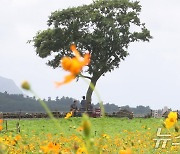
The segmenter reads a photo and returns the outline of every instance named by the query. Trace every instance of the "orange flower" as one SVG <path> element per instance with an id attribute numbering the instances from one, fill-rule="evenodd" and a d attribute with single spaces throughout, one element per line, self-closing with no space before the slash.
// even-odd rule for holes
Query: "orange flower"
<path id="1" fill-rule="evenodd" d="M 57 87 L 58 87 L 62 85 L 70 82 L 74 79 L 75 79 L 78 74 L 80 73 L 84 66 L 88 65 L 90 62 L 90 54 L 88 53 L 83 56 L 85 57 L 82 57 L 76 48 L 76 47 L 73 43 L 70 47 L 71 51 L 74 53 L 75 57 L 71 58 L 66 56 L 61 59 L 61 65 L 63 69 L 69 72 L 70 72 L 70 74 L 66 76 L 65 75 L 64 81 L 60 82 L 57 82 L 55 83 Z"/>
<path id="2" fill-rule="evenodd" d="M 46 153 L 50 153 L 59 154 L 60 149 L 60 145 L 52 143 L 53 142 L 49 142 L 48 145 L 44 146 L 42 146 L 40 147 L 43 152 Z"/>
<path id="3" fill-rule="evenodd" d="M 83 127 L 81 126 L 76 129 L 79 133 L 80 132 L 83 131 Z"/>
<path id="4" fill-rule="evenodd" d="M 16 135 L 15 138 L 16 141 L 18 141 L 22 138 L 21 137 L 20 135 Z"/>
<path id="5" fill-rule="evenodd" d="M 124 150 L 120 150 L 119 154 L 132 154 L 132 153 L 131 149 L 128 149 Z"/>
<path id="6" fill-rule="evenodd" d="M 4 120 L 0 119 L 0 132 L 3 128 L 3 126 L 2 125 L 3 121 Z"/>

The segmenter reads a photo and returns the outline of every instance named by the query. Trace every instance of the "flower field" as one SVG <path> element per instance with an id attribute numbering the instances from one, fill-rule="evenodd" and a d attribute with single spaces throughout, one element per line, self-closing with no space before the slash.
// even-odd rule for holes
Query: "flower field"
<path id="1" fill-rule="evenodd" d="M 124 118 L 90 118 L 86 117 L 80 118 L 73 117 L 68 119 L 57 119 L 56 122 L 50 119 L 38 119 L 20 120 L 20 134 L 15 131 L 10 131 L 11 128 L 15 128 L 16 124 L 19 120 L 8 120 L 8 127 L 9 131 L 2 130 L 0 134 L 0 153 L 63 153 L 78 153 L 76 154 L 85 153 L 112 153 L 129 154 L 133 153 L 136 154 L 142 153 L 146 154 L 155 153 L 171 153 L 171 154 L 180 152 L 180 145 L 178 145 L 178 140 L 180 144 L 178 137 L 179 133 L 178 127 L 174 128 L 167 129 L 162 126 L 164 119 L 153 119 L 155 118 L 145 119 L 135 118 L 131 120 Z M 168 139 L 165 148 L 162 148 L 162 144 L 165 140 L 161 140 L 158 148 L 154 148 L 158 139 Z M 157 129 L 161 127 L 161 136 L 157 136 Z M 5 128 L 5 122 L 1 125 Z M 170 135 L 172 136 L 163 136 L 162 134 Z M 173 145 L 174 142 L 177 145 Z"/>

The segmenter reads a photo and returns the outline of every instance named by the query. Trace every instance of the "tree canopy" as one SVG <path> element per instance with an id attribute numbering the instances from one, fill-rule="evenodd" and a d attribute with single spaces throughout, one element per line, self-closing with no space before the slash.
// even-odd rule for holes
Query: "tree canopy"
<path id="1" fill-rule="evenodd" d="M 59 63 L 62 57 L 67 56 L 73 57 L 72 53 L 69 49 L 69 47 L 72 42 L 76 44 L 79 51 L 83 54 L 87 50 L 91 53 L 91 62 L 82 73 L 86 72 L 90 75 L 84 77 L 90 79 L 92 84 L 96 85 L 97 80 L 103 75 L 108 72 L 110 72 L 116 68 L 118 68 L 121 61 L 125 59 L 129 55 L 128 48 L 130 43 L 138 41 L 148 41 L 152 38 L 150 32 L 140 20 L 139 15 L 141 11 L 141 6 L 138 1 L 122 0 L 95 0 L 92 4 L 75 7 L 70 8 L 56 11 L 51 14 L 47 23 L 49 27 L 45 30 L 38 32 L 32 41 L 34 46 L 36 50 L 37 55 L 43 58 L 51 56 L 53 52 L 53 58 L 46 63 L 54 68 L 59 67 Z M 88 101 L 91 101 L 92 90 L 89 86 L 86 96 Z"/>

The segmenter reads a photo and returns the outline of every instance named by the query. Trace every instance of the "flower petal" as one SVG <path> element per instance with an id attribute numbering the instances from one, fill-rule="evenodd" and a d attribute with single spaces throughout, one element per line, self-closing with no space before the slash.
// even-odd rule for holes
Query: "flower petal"
<path id="1" fill-rule="evenodd" d="M 69 57 L 63 57 L 61 61 L 62 68 L 67 71 L 71 68 L 72 63 L 72 59 Z"/>
<path id="2" fill-rule="evenodd" d="M 74 74 L 70 74 L 70 75 L 65 76 L 64 81 L 60 82 L 55 82 L 57 88 L 58 87 L 62 85 L 70 82 L 74 79 L 75 79 L 76 76 Z"/>
<path id="3" fill-rule="evenodd" d="M 82 57 L 81 56 L 77 49 L 76 48 L 75 44 L 71 44 L 70 48 L 72 52 L 73 50 L 73 54 L 74 53 L 76 58 L 80 61 Z"/>

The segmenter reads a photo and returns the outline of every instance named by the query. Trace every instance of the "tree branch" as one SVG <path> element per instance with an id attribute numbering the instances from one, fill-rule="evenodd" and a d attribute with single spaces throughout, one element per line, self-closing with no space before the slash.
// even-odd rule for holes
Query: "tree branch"
<path id="1" fill-rule="evenodd" d="M 93 78 L 88 76 L 82 75 L 81 73 L 77 76 L 79 77 L 83 77 L 91 80 Z"/>

